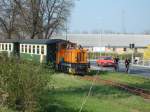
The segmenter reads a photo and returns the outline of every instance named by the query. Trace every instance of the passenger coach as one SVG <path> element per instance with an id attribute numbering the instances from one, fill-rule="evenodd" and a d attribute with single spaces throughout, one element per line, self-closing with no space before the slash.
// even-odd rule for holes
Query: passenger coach
<path id="1" fill-rule="evenodd" d="M 26 59 L 36 61 L 43 63 L 47 63 L 52 62 L 50 63 L 55 63 L 56 57 L 57 45 L 58 43 L 62 43 L 66 42 L 66 41 L 59 39 L 51 39 L 53 40 L 47 39 L 26 39 L 21 41 L 20 42 L 20 56 L 22 59 Z"/>
<path id="2" fill-rule="evenodd" d="M 4 40 L 0 41 L 0 53 L 4 53 L 9 55 L 7 56 L 11 56 L 16 55 L 14 56 L 19 55 L 19 50 L 18 45 L 19 47 L 19 41 L 10 39 L 6 39 L 8 40 Z"/>
<path id="3" fill-rule="evenodd" d="M 89 71 L 89 64 L 87 60 L 87 50 L 81 47 L 82 46 L 77 46 L 77 44 L 67 41 L 60 39 L 25 39 L 23 40 L 9 40 L 1 41 L 0 44 L 0 52 L 4 53 L 4 52 L 8 54 L 8 56 L 14 55 L 22 59 L 34 61 L 42 63 L 50 64 L 54 65 L 55 69 L 65 72 L 67 72 L 75 74 L 83 74 Z"/>

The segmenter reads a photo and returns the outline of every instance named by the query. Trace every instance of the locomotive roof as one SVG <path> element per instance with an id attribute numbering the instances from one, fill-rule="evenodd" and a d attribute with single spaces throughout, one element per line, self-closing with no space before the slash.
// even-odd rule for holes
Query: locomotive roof
<path id="1" fill-rule="evenodd" d="M 18 43 L 32 44 L 51 44 L 63 42 L 68 42 L 68 41 L 61 39 L 4 39 L 6 40 L 1 40 L 0 42 L 3 43 L 15 43 L 20 42 Z"/>

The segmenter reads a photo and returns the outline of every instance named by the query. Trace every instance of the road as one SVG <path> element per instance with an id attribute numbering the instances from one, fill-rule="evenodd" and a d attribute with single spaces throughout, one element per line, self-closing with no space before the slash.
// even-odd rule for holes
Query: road
<path id="1" fill-rule="evenodd" d="M 130 74 L 134 74 L 146 77 L 149 77 L 150 79 L 150 68 L 135 66 L 131 66 L 130 69 Z M 96 62 L 90 62 L 91 64 L 91 69 L 93 70 L 97 70 L 110 71 L 114 71 L 114 68 L 108 67 L 101 67 L 97 66 Z M 124 64 L 119 64 L 119 72 L 125 72 L 125 68 Z"/>

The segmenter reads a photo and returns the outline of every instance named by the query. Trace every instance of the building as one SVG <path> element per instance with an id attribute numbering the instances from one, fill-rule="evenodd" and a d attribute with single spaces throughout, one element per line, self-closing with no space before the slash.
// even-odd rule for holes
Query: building
<path id="1" fill-rule="evenodd" d="M 89 49 L 89 51 L 94 52 L 110 52 L 123 53 L 130 53 L 134 51 L 131 48 L 130 50 L 129 44 L 134 44 L 135 46 L 135 52 L 142 53 L 144 53 L 144 49 L 150 44 L 150 35 L 136 34 L 67 34 L 67 37 L 64 33 L 63 35 L 58 35 L 51 38 L 53 38 L 66 39 L 72 42 L 74 42 L 83 46 Z"/>

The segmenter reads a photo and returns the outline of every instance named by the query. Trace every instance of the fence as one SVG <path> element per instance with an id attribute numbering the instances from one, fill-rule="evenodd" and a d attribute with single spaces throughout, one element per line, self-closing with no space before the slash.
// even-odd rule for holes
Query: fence
<path id="1" fill-rule="evenodd" d="M 149 67 L 150 69 L 150 60 L 140 60 L 135 62 L 134 61 L 133 65 L 138 66 Z"/>

